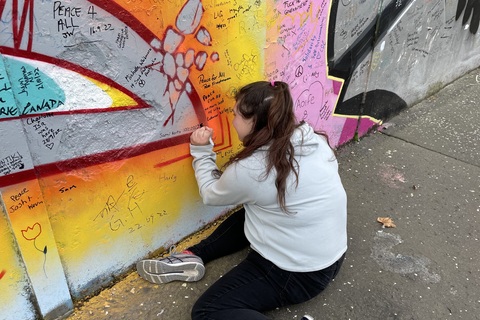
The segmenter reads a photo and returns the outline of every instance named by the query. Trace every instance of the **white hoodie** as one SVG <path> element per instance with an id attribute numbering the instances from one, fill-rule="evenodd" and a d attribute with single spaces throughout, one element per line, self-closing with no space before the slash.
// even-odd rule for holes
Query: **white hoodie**
<path id="1" fill-rule="evenodd" d="M 291 140 L 295 148 L 295 157 L 299 165 L 299 174 L 298 187 L 296 187 L 293 173 L 287 180 L 286 204 L 290 213 L 283 212 L 278 204 L 274 170 L 265 178 L 266 159 L 268 147 L 262 147 L 255 151 L 253 155 L 228 166 L 219 179 L 212 176 L 212 170 L 217 169 L 216 155 L 212 150 L 213 145 L 199 146 L 190 145 L 190 150 L 193 157 L 193 166 L 203 202 L 208 205 L 216 206 L 243 204 L 246 212 L 245 225 L 245 234 L 251 245 L 252 249 L 282 269 L 295 272 L 306 272 L 324 269 L 339 259 L 347 250 L 347 237 L 346 230 L 347 216 L 346 209 L 347 203 L 346 194 L 338 174 L 338 164 L 333 153 L 324 137 L 316 134 L 308 124 L 303 124 L 293 134 Z"/>

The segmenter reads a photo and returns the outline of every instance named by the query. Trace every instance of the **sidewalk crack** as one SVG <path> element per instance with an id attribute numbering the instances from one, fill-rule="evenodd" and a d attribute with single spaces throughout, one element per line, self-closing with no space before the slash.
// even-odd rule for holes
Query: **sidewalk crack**
<path id="1" fill-rule="evenodd" d="M 449 154 L 444 153 L 424 145 L 419 144 L 391 134 L 379 131 L 378 132 L 387 136 L 407 143 L 421 148 L 438 154 L 449 158 L 463 163 L 472 166 L 479 168 L 480 168 L 480 166 L 474 163 L 472 163 L 463 159 L 458 158 L 453 156 Z"/>

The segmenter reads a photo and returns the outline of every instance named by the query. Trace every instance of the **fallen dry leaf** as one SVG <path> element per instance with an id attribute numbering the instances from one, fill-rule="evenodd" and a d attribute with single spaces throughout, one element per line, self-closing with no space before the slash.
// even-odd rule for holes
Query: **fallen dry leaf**
<path id="1" fill-rule="evenodd" d="M 391 218 L 387 217 L 378 217 L 376 221 L 382 223 L 383 227 L 390 228 L 395 228 L 396 226 Z"/>

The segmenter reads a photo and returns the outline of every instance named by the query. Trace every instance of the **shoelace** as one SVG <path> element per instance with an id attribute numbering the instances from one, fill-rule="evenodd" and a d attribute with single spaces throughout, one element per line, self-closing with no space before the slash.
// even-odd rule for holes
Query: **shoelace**
<path id="1" fill-rule="evenodd" d="M 161 260 L 165 260 L 169 262 L 167 263 L 174 264 L 177 262 L 185 262 L 180 258 L 179 258 L 176 256 L 169 256 L 164 258 Z"/>

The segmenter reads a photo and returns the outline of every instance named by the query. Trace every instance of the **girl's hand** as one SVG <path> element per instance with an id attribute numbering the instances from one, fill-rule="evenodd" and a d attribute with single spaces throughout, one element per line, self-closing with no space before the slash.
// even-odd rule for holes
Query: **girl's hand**
<path id="1" fill-rule="evenodd" d="M 190 137 L 190 143 L 193 145 L 206 145 L 210 144 L 210 140 L 213 134 L 213 129 L 206 126 L 202 126 L 204 127 L 199 128 L 192 133 Z"/>

